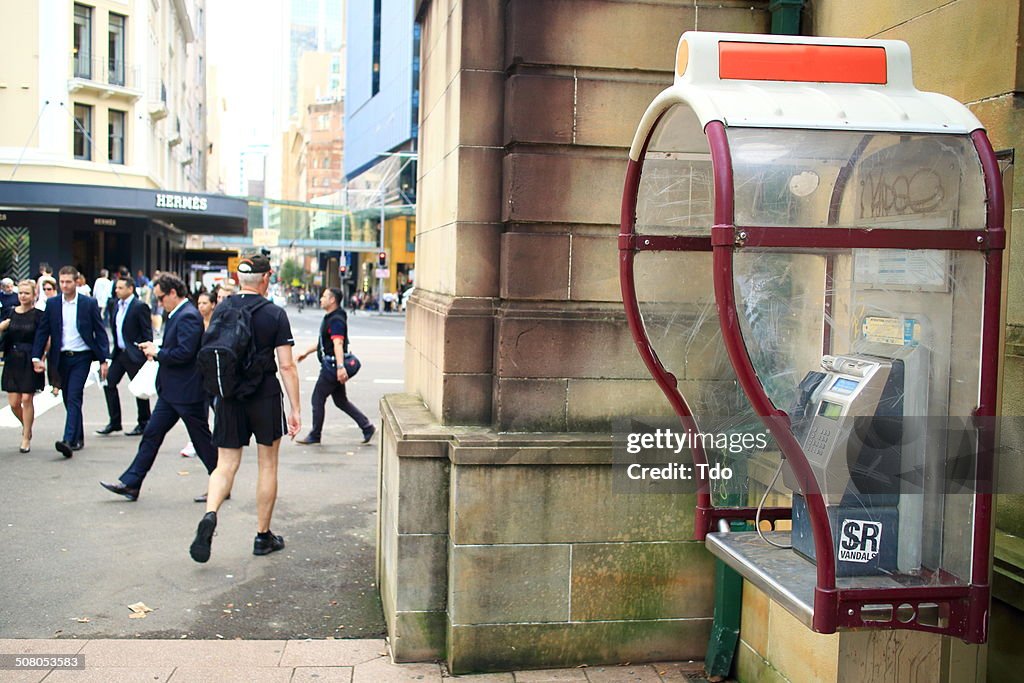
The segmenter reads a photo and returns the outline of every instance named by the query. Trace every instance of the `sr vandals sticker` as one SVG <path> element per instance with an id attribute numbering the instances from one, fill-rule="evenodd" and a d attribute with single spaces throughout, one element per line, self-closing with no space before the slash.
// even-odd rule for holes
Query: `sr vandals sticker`
<path id="1" fill-rule="evenodd" d="M 878 555 L 880 544 L 882 526 L 881 522 L 875 522 L 849 519 L 844 522 L 839 547 L 839 561 L 866 563 L 871 561 Z"/>

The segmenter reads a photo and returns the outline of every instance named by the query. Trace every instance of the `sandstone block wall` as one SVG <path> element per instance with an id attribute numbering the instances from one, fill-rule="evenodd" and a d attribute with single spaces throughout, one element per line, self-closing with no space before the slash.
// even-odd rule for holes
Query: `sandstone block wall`
<path id="1" fill-rule="evenodd" d="M 611 422 L 626 415 L 665 416 L 672 412 L 639 360 L 626 324 L 619 292 L 616 236 L 627 148 L 646 104 L 671 81 L 677 38 L 687 29 L 762 31 L 768 28 L 767 2 L 729 0 L 422 0 L 416 7 L 422 30 L 417 286 L 407 318 L 407 395 L 386 397 L 381 473 L 381 591 L 397 659 L 446 658 L 453 672 L 702 657 L 710 630 L 712 559 L 692 537 L 692 496 L 617 495 L 611 490 Z"/>

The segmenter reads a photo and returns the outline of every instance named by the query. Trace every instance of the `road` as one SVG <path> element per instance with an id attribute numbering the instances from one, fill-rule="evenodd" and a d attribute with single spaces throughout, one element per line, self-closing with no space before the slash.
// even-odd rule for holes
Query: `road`
<path id="1" fill-rule="evenodd" d="M 139 437 L 94 435 L 108 420 L 100 387 L 86 387 L 85 415 L 86 447 L 67 461 L 52 448 L 63 429 L 64 409 L 59 405 L 37 419 L 31 454 L 18 453 L 18 429 L 0 427 L 0 465 L 4 490 L 0 523 L 0 638 L 236 638 L 259 639 L 381 636 L 384 626 L 374 573 L 378 435 L 366 446 L 356 425 L 329 402 L 322 446 L 300 446 L 285 439 L 281 450 L 279 495 L 271 528 L 287 540 L 284 551 L 260 558 L 251 554 L 255 525 L 256 447 L 246 449 L 231 499 L 221 509 L 211 560 L 203 566 L 192 561 L 187 551 L 204 508 L 191 499 L 206 488 L 207 475 L 200 461 L 177 453 L 188 439 L 181 423 L 168 436 L 136 503 L 108 493 L 97 482 L 116 479 L 133 457 Z M 349 319 L 352 348 L 364 365 L 349 387 L 350 397 L 380 427 L 378 403 L 383 394 L 403 391 L 404 317 L 362 313 Z M 298 351 L 314 343 L 321 317 L 319 310 L 288 308 Z M 314 355 L 300 366 L 304 432 L 310 419 L 309 398 L 318 368 Z M 136 410 L 124 383 L 120 394 L 127 427 Z M 129 605 L 140 602 L 153 609 L 143 618 L 130 618 Z"/>

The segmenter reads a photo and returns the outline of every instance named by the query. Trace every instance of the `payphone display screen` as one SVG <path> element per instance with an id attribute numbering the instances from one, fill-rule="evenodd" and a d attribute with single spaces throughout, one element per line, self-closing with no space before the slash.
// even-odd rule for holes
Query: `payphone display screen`
<path id="1" fill-rule="evenodd" d="M 833 419 L 841 418 L 842 406 L 838 404 L 826 401 L 822 401 L 818 414 L 821 416 Z"/>
<path id="2" fill-rule="evenodd" d="M 830 389 L 834 393 L 845 395 L 849 395 L 856 389 L 859 384 L 857 381 L 845 378 L 838 378 L 832 385 Z"/>

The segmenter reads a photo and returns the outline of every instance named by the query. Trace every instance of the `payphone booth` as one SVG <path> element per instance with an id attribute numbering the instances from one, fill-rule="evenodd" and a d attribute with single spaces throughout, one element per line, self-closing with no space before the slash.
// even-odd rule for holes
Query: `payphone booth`
<path id="1" fill-rule="evenodd" d="M 727 462 L 743 481 L 702 481 L 697 498 L 696 533 L 715 554 L 818 633 L 854 628 L 910 629 L 953 635 L 973 644 L 986 641 L 992 504 L 991 487 L 999 337 L 1003 196 L 996 158 L 980 122 L 953 99 L 913 88 L 909 49 L 903 42 L 688 32 L 679 40 L 674 83 L 650 104 L 633 141 L 625 185 L 619 243 L 622 293 L 634 339 L 646 364 L 690 435 L 763 430 L 767 446 L 729 454 L 692 439 L 696 464 Z"/>

